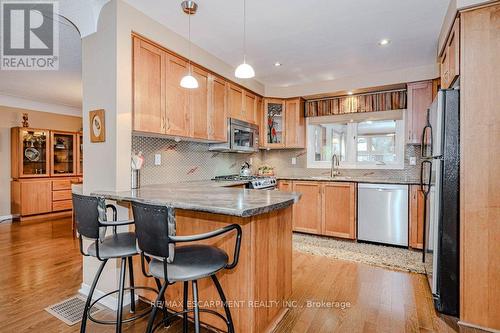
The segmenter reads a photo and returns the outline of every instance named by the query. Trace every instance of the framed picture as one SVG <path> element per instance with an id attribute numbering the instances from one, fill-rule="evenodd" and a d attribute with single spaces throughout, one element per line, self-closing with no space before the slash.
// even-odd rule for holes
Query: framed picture
<path id="1" fill-rule="evenodd" d="M 90 126 L 89 125 L 90 135 L 90 139 L 92 143 L 99 142 L 105 142 L 105 109 L 100 109 L 98 110 L 94 110 L 89 112 Z"/>

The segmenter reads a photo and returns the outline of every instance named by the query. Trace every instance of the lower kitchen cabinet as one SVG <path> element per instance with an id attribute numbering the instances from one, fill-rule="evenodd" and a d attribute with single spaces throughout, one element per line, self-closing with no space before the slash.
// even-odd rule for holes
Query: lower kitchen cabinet
<path id="1" fill-rule="evenodd" d="M 283 191 L 290 191 L 290 187 L 295 192 L 300 192 L 302 196 L 298 203 L 294 205 L 293 212 L 293 230 L 301 232 L 352 239 L 356 239 L 356 184 L 345 182 L 324 182 L 302 181 L 280 181 L 278 188 Z"/>
<path id="2" fill-rule="evenodd" d="M 25 181 L 13 181 L 11 184 L 11 209 L 13 214 L 18 214 L 22 216 L 47 213 L 52 211 L 52 180 L 27 180 Z"/>
<path id="3" fill-rule="evenodd" d="M 413 248 L 419 249 L 423 249 L 424 227 L 424 211 L 425 199 L 423 193 L 420 189 L 420 185 L 412 185 L 410 188 L 410 202 L 409 206 L 410 210 L 409 223 L 409 246 Z"/>
<path id="4" fill-rule="evenodd" d="M 302 195 L 301 199 L 293 207 L 293 221 L 292 225 L 294 231 L 316 234 L 321 234 L 321 183 L 317 182 L 308 182 L 294 181 L 292 186 L 293 192 L 300 192 Z"/>
<path id="5" fill-rule="evenodd" d="M 354 183 L 334 182 L 330 182 L 322 184 L 322 234 L 325 235 L 351 239 L 356 239 L 356 186 Z"/>

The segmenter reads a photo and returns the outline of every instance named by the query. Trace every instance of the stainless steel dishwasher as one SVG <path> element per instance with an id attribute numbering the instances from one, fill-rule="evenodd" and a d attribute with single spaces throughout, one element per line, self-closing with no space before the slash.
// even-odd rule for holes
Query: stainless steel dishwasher
<path id="1" fill-rule="evenodd" d="M 402 246 L 408 246 L 408 185 L 371 184 L 358 184 L 358 240 L 374 242 Z"/>

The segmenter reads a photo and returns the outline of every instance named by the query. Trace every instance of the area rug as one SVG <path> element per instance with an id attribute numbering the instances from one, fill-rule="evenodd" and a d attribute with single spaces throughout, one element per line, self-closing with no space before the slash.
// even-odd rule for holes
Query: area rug
<path id="1" fill-rule="evenodd" d="M 418 251 L 388 246 L 362 243 L 351 241 L 345 241 L 332 238 L 295 233 L 293 235 L 293 242 L 294 250 L 305 253 L 323 256 L 336 259 L 352 261 L 371 265 L 396 270 L 418 273 L 425 273 L 422 261 L 422 253 Z"/>

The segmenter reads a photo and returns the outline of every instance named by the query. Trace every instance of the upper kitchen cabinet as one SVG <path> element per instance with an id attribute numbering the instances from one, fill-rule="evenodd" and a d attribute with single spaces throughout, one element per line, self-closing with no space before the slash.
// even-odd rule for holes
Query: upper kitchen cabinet
<path id="1" fill-rule="evenodd" d="M 410 144 L 420 144 L 422 132 L 427 122 L 427 111 L 432 103 L 432 88 L 433 86 L 432 81 L 420 81 L 422 82 L 409 83 L 407 91 L 408 98 L 406 119 L 407 129 L 406 142 Z"/>
<path id="2" fill-rule="evenodd" d="M 190 91 L 187 89 L 180 86 L 180 81 L 188 72 L 188 63 L 184 60 L 170 54 L 167 55 L 166 76 L 166 110 L 164 120 L 165 135 L 188 137 L 191 132 L 190 124 L 191 120 L 190 109 L 188 104 Z M 200 95 L 195 95 L 194 100 L 200 101 Z M 193 75 L 201 75 L 198 73 L 193 73 Z"/>
<path id="3" fill-rule="evenodd" d="M 209 131 L 209 139 L 213 141 L 219 141 L 223 142 L 227 141 L 228 130 L 227 125 L 227 83 L 222 79 L 214 75 L 210 74 L 209 79 L 210 94 L 209 95 L 210 99 L 208 116 L 209 114 Z"/>
<path id="4" fill-rule="evenodd" d="M 457 17 L 455 20 L 442 52 L 440 60 L 441 86 L 444 90 L 452 86 L 456 79 L 460 74 L 460 45 L 459 47 L 460 39 L 460 19 Z"/>
<path id="5" fill-rule="evenodd" d="M 281 99 L 273 99 L 265 98 L 264 103 L 264 128 L 262 129 L 264 133 L 264 147 L 269 148 L 285 148 L 285 105 L 285 101 Z"/>
<path id="6" fill-rule="evenodd" d="M 228 109 L 229 117 L 241 120 L 245 120 L 243 109 L 244 94 L 243 89 L 233 84 L 228 84 Z"/>
<path id="7" fill-rule="evenodd" d="M 12 178 L 40 177 L 49 176 L 50 174 L 50 134 L 48 130 L 34 129 L 15 127 L 11 129 L 11 170 Z"/>
<path id="8" fill-rule="evenodd" d="M 300 98 L 286 100 L 285 105 L 285 110 L 286 114 L 285 121 L 285 144 L 286 148 L 305 148 L 305 128 L 304 105 L 304 101 Z"/>
<path id="9" fill-rule="evenodd" d="M 209 128 L 208 124 L 209 116 L 208 107 L 210 102 L 209 97 L 209 74 L 205 71 L 192 65 L 192 74 L 198 82 L 198 88 L 194 89 L 189 89 L 188 93 L 189 97 L 188 102 L 188 113 L 191 119 L 191 126 L 192 131 L 190 136 L 197 139 L 209 139 Z"/>
<path id="10" fill-rule="evenodd" d="M 245 119 L 244 120 L 248 122 L 256 124 L 256 120 L 257 120 L 256 116 L 257 106 L 257 96 L 248 91 L 244 91 L 244 111 L 243 111 Z"/>
<path id="11" fill-rule="evenodd" d="M 257 124 L 259 127 L 259 148 L 265 148 L 265 133 L 264 112 L 264 100 L 261 96 L 257 96 L 256 105 L 256 114 Z"/>
<path id="12" fill-rule="evenodd" d="M 51 165 L 51 176 L 67 176 L 76 175 L 77 163 L 77 134 L 70 132 L 65 132 L 51 131 L 51 141 L 52 145 L 51 148 L 52 152 Z"/>
<path id="13" fill-rule="evenodd" d="M 165 88 L 166 60 L 167 54 L 163 50 L 134 36 L 133 41 L 134 52 L 133 57 L 133 130 L 136 131 L 152 133 L 165 133 L 165 121 L 166 86 Z"/>

